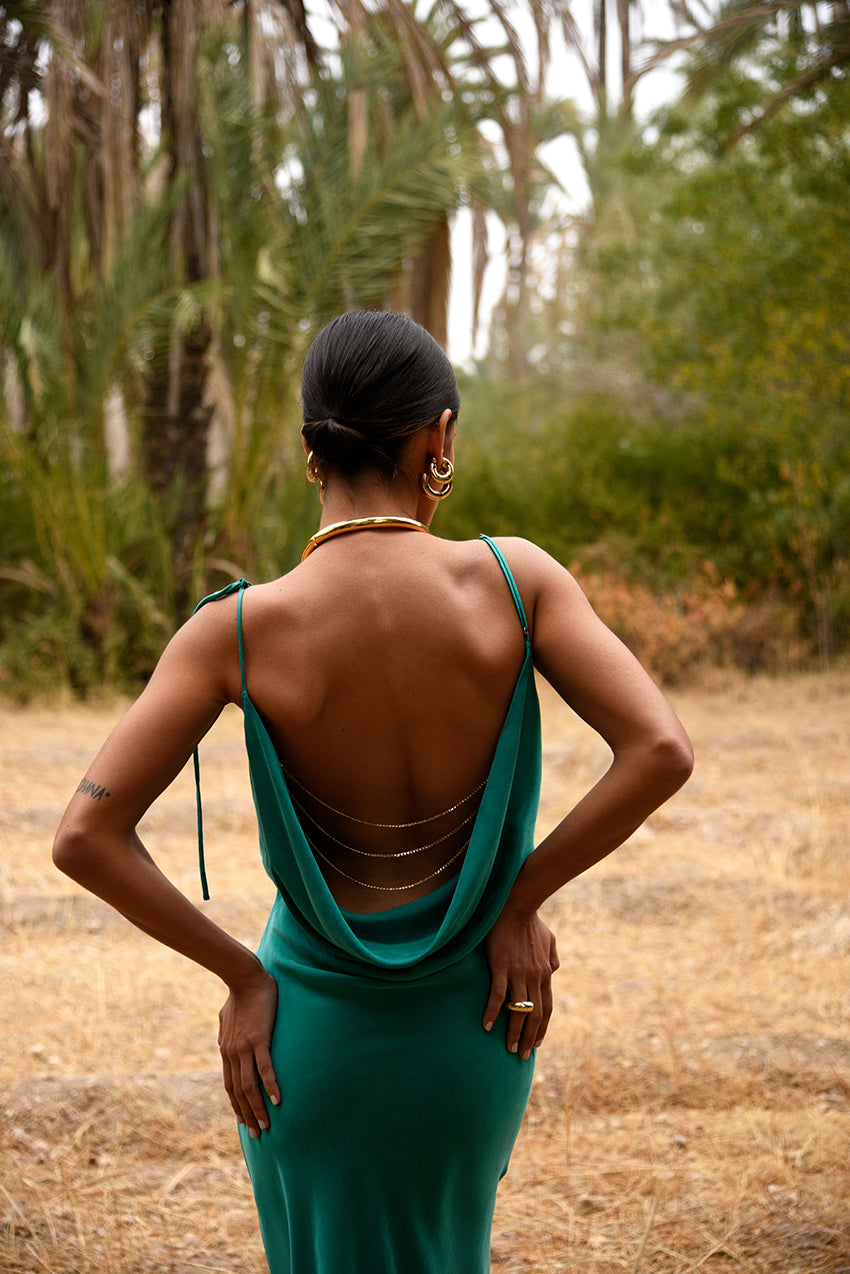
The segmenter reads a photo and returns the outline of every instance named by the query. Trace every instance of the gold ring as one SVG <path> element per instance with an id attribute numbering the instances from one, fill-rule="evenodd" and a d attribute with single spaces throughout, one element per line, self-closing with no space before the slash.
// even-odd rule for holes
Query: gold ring
<path id="1" fill-rule="evenodd" d="M 515 1001 L 507 1003 L 507 1007 L 509 1011 L 524 1014 L 530 1013 L 534 1010 L 534 1006 L 533 1002 L 527 1001 Z"/>

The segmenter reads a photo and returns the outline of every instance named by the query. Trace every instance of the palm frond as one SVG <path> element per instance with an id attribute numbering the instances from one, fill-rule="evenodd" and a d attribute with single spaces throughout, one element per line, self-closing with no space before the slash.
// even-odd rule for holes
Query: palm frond
<path id="1" fill-rule="evenodd" d="M 653 42 L 649 56 L 640 69 L 644 74 L 672 56 L 686 52 L 691 54 L 683 105 L 693 106 L 715 87 L 728 69 L 757 56 L 763 63 L 771 51 L 790 54 L 795 69 L 783 77 L 778 86 L 765 92 L 761 104 L 727 140 L 729 146 L 757 127 L 787 101 L 828 78 L 836 68 L 850 63 L 850 16 L 843 7 L 835 7 L 831 21 L 822 23 L 816 4 L 800 5 L 790 0 L 731 0 L 705 19 L 689 6 L 681 7 L 679 17 L 693 29 L 670 40 Z"/>
<path id="2" fill-rule="evenodd" d="M 296 263 L 295 280 L 301 296 L 302 314 L 332 313 L 355 304 L 377 304 L 388 293 L 400 262 L 429 236 L 433 227 L 459 199 L 470 162 L 464 147 L 465 135 L 470 129 L 450 102 L 421 121 L 412 110 L 396 122 L 392 147 L 386 156 L 371 153 L 359 180 L 350 180 L 345 129 L 332 93 L 326 97 L 325 123 L 317 131 L 314 118 L 300 136 L 299 150 L 303 158 L 304 176 L 297 193 L 298 210 L 289 247 Z"/>

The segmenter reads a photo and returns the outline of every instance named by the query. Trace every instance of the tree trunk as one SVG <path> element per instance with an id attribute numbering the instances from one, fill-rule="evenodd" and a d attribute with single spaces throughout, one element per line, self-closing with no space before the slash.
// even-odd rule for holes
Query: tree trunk
<path id="1" fill-rule="evenodd" d="M 435 227 L 414 261 L 411 274 L 410 297 L 411 317 L 427 329 L 445 350 L 448 337 L 448 299 L 451 268 L 450 233 L 449 221 L 447 214 Z"/>
<path id="2" fill-rule="evenodd" d="M 630 117 L 632 113 L 634 86 L 634 76 L 632 66 L 632 45 L 630 24 L 632 0 L 617 0 L 617 12 L 621 46 L 621 77 L 622 81 L 619 114 L 621 118 L 626 119 Z"/>
<path id="3" fill-rule="evenodd" d="M 208 325 L 202 321 L 188 334 L 172 326 L 168 348 L 153 359 L 146 381 L 142 425 L 145 473 L 155 495 L 169 504 L 178 609 L 186 610 L 189 599 L 189 574 L 203 527 L 208 435 L 212 409 L 205 400 L 210 336 Z M 196 69 L 198 38 L 204 8 L 188 0 L 164 0 L 162 11 L 162 64 L 160 87 L 163 137 L 167 146 L 170 181 L 184 182 L 186 189 L 172 223 L 170 242 L 178 285 L 192 284 L 207 277 L 209 265 L 206 168 L 197 113 Z"/>
<path id="4" fill-rule="evenodd" d="M 597 105 L 600 124 L 607 120 L 608 112 L 607 57 L 607 37 L 608 33 L 606 0 L 596 0 L 594 14 L 597 42 L 597 52 L 598 84 Z"/>
<path id="5" fill-rule="evenodd" d="M 211 337 L 205 326 L 200 326 L 188 336 L 173 331 L 168 357 L 158 360 L 147 381 L 143 422 L 146 477 L 155 496 L 170 507 L 174 570 L 177 578 L 176 596 L 179 609 L 185 609 L 189 602 L 189 576 L 204 523 L 207 444 L 212 408 L 204 399 L 208 372 L 207 353 Z"/>

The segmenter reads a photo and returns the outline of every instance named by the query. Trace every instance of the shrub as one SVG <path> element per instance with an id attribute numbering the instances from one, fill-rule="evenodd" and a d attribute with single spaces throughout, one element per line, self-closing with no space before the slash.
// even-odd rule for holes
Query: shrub
<path id="1" fill-rule="evenodd" d="M 777 599 L 745 602 L 732 582 L 720 579 L 710 564 L 706 564 L 702 574 L 672 590 L 656 593 L 611 571 L 588 574 L 578 563 L 573 570 L 598 614 L 657 678 L 670 686 L 685 683 L 707 666 L 733 666 L 750 673 L 758 671 L 781 672 L 800 666 L 807 661 L 808 649 L 799 637 L 799 616 L 790 605 Z"/>

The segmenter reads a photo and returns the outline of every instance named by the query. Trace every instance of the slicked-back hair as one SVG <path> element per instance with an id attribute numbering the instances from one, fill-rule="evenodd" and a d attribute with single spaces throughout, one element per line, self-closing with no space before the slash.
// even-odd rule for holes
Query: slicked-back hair
<path id="1" fill-rule="evenodd" d="M 445 352 L 428 332 L 410 318 L 385 311 L 354 310 L 336 317 L 320 331 L 307 352 L 302 374 L 303 434 L 309 448 L 327 469 L 351 478 L 371 470 L 393 478 L 400 470 L 400 458 L 408 440 L 423 427 L 435 426 L 447 406 L 455 419 L 461 405 L 454 372 Z"/>

